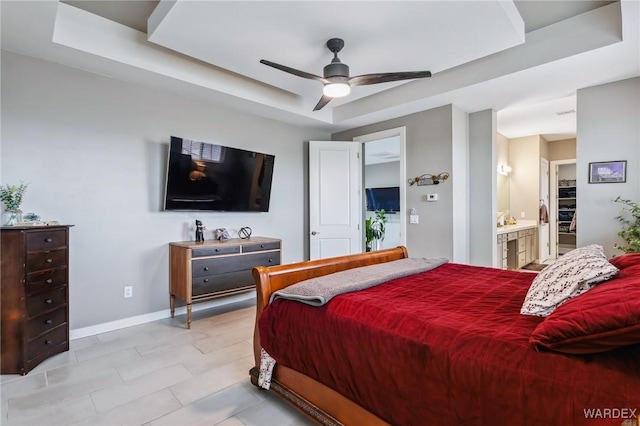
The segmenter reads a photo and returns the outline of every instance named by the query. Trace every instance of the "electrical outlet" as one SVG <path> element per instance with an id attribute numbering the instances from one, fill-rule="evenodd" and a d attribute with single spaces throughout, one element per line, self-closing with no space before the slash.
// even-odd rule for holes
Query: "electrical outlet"
<path id="1" fill-rule="evenodd" d="M 124 289 L 124 298 L 131 298 L 132 296 L 133 291 L 133 287 L 131 286 L 125 286 Z"/>

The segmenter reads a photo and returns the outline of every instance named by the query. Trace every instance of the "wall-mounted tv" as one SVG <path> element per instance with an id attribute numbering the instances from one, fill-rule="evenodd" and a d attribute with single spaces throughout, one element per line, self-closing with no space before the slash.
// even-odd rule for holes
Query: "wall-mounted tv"
<path id="1" fill-rule="evenodd" d="M 400 212 L 400 187 L 382 187 L 380 188 L 366 188 L 367 207 L 367 211 L 375 211 L 383 209 L 388 212 Z"/>
<path id="2" fill-rule="evenodd" d="M 267 212 L 269 208 L 275 157 L 271 155 L 176 137 L 172 136 L 169 151 L 164 210 L 192 210 L 250 212 Z"/>

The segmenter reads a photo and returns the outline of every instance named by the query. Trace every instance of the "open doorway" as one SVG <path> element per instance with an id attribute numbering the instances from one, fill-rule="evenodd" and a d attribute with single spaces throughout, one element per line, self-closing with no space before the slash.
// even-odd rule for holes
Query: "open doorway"
<path id="1" fill-rule="evenodd" d="M 405 128 L 403 127 L 357 137 L 353 140 L 363 144 L 363 202 L 364 219 L 363 223 L 367 224 L 367 219 L 376 220 L 376 216 L 380 219 L 381 212 L 384 208 L 384 237 L 379 239 L 375 238 L 368 246 L 373 250 L 377 250 L 395 247 L 399 245 L 406 245 L 405 184 L 405 133 Z M 366 224 L 362 232 L 366 248 L 367 242 Z"/>

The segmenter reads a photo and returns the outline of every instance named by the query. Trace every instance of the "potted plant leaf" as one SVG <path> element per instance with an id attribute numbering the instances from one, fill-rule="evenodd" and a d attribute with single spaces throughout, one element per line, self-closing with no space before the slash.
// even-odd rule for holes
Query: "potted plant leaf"
<path id="1" fill-rule="evenodd" d="M 24 194 L 26 191 L 28 184 L 22 183 L 19 185 L 0 185 L 0 200 L 5 204 L 7 218 L 2 223 L 7 226 L 11 226 L 16 223 L 22 221 L 22 212 L 20 208 Z"/>
<path id="2" fill-rule="evenodd" d="M 387 220 L 385 211 L 386 210 L 383 209 L 375 211 L 375 216 L 367 218 L 365 222 L 365 236 L 366 242 L 365 249 L 367 253 L 373 250 L 373 245 L 379 241 L 383 241 L 385 234 L 385 224 Z"/>
<path id="3" fill-rule="evenodd" d="M 627 243 L 626 247 L 617 243 L 613 244 L 615 248 L 625 253 L 640 252 L 640 206 L 636 203 L 630 200 L 621 198 L 620 195 L 613 201 L 624 204 L 623 213 L 615 218 L 624 226 L 617 234 Z M 630 217 L 626 214 L 627 212 L 632 216 Z"/>

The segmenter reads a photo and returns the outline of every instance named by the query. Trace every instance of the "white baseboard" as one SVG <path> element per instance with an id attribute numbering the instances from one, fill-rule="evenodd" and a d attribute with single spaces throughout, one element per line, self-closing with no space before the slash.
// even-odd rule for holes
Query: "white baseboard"
<path id="1" fill-rule="evenodd" d="M 70 330 L 70 340 L 78 339 L 141 324 L 171 317 L 170 309 L 166 309 L 161 311 L 145 314 L 82 328 Z M 255 293 L 244 293 L 246 294 L 235 295 L 196 304 L 192 304 L 192 313 L 203 310 L 226 305 L 242 301 L 256 298 Z M 186 306 L 175 308 L 175 315 L 186 315 Z"/>

